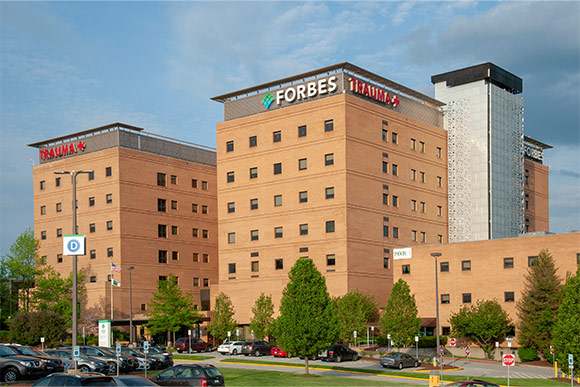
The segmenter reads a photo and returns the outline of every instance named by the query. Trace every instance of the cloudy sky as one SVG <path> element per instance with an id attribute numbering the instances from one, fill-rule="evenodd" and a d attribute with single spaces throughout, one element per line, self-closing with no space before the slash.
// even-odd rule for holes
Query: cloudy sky
<path id="1" fill-rule="evenodd" d="M 215 123 L 222 120 L 222 105 L 209 100 L 214 96 L 332 64 L 347 61 L 433 97 L 432 75 L 490 61 L 524 79 L 525 134 L 555 147 L 544 154 L 550 169 L 550 226 L 554 233 L 580 229 L 580 13 L 579 2 L 429 2 L 78 2 L 0 2 L 0 238 L 0 254 L 5 254 L 19 233 L 33 226 L 32 163 L 38 163 L 38 152 L 27 144 L 115 122 L 143 127 L 146 131 L 215 147 Z"/>

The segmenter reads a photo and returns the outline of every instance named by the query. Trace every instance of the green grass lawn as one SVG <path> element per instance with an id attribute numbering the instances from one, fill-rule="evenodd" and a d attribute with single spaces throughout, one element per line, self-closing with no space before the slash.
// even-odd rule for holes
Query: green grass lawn
<path id="1" fill-rule="evenodd" d="M 215 356 L 197 355 L 173 355 L 173 359 L 176 360 L 186 360 L 199 361 L 204 360 L 211 359 Z"/>

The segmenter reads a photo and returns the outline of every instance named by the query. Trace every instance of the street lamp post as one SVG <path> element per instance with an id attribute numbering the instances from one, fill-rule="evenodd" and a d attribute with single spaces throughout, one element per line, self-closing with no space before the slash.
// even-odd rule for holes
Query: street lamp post
<path id="1" fill-rule="evenodd" d="M 73 289 L 72 300 L 72 343 L 73 347 L 78 345 L 77 338 L 78 329 L 77 302 L 77 291 L 78 287 L 77 280 L 77 255 L 74 255 L 72 265 L 72 285 Z M 72 204 L 73 208 L 72 231 L 73 235 L 77 235 L 78 230 L 77 223 L 77 211 L 76 188 L 76 183 L 77 175 L 83 173 L 93 173 L 93 170 L 82 170 L 80 171 L 55 171 L 54 174 L 70 174 L 72 181 Z M 76 368 L 76 361 L 75 363 L 75 370 Z"/>
<path id="2" fill-rule="evenodd" d="M 132 315 L 132 279 L 131 274 L 132 270 L 136 267 L 130 266 L 126 268 L 129 272 L 129 276 L 130 294 L 129 304 L 130 312 L 130 344 L 134 344 L 133 322 Z"/>
<path id="3" fill-rule="evenodd" d="M 441 256 L 441 253 L 431 253 L 431 256 L 435 258 L 435 281 L 436 315 L 436 343 L 437 347 L 436 349 L 439 353 L 441 368 L 442 371 L 442 355 L 440 349 L 440 332 L 439 309 L 439 304 L 438 281 L 438 265 L 437 258 Z"/>

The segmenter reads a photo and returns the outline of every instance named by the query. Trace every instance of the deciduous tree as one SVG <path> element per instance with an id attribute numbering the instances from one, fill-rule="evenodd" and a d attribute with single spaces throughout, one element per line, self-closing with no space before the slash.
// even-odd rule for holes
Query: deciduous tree
<path id="1" fill-rule="evenodd" d="M 47 310 L 45 311 L 25 312 L 23 311 L 16 314 L 10 323 L 9 340 L 20 344 L 35 346 L 40 343 L 40 338 L 44 337 L 47 345 L 56 345 L 68 335 L 67 330 L 69 325 L 63 317 L 53 311 Z"/>
<path id="2" fill-rule="evenodd" d="M 345 294 L 344 296 L 333 299 L 333 301 L 339 323 L 339 339 L 344 342 L 354 342 L 354 331 L 357 331 L 359 337 L 363 336 L 367 328 L 367 322 L 375 321 L 378 311 L 377 302 L 371 294 L 361 292 L 355 290 Z"/>
<path id="3" fill-rule="evenodd" d="M 270 336 L 272 334 L 271 327 L 273 321 L 274 307 L 271 295 L 267 296 L 262 292 L 252 308 L 253 315 L 250 324 L 250 328 L 254 333 L 254 337 L 262 341 L 266 336 Z"/>
<path id="4" fill-rule="evenodd" d="M 400 279 L 392 288 L 391 294 L 384 312 L 379 321 L 379 325 L 383 336 L 390 334 L 394 345 L 399 346 L 409 345 L 414 341 L 414 337 L 420 332 L 421 324 L 421 319 L 417 317 L 418 312 L 414 295 L 411 294 L 408 284 L 404 280 Z"/>
<path id="5" fill-rule="evenodd" d="M 235 330 L 237 326 L 237 322 L 233 317 L 235 313 L 235 309 L 229 296 L 222 292 L 216 298 L 215 303 L 215 307 L 211 325 L 207 328 L 211 335 L 222 340 L 228 337 L 227 333 Z"/>
<path id="6" fill-rule="evenodd" d="M 299 259 L 289 273 L 289 281 L 283 292 L 278 322 L 279 342 L 283 348 L 293 354 L 304 357 L 305 361 L 305 373 L 309 374 L 308 360 L 316 358 L 322 351 L 334 343 L 338 337 L 338 320 L 329 295 L 324 277 L 320 273 L 310 259 Z"/>
<path id="7" fill-rule="evenodd" d="M 562 296 L 561 303 L 558 309 L 556 321 L 554 325 L 553 336 L 553 343 L 556 359 L 561 364 L 566 364 L 567 360 L 568 354 L 573 354 L 575 361 L 580 360 L 580 264 L 575 274 L 568 277 L 562 291 Z"/>

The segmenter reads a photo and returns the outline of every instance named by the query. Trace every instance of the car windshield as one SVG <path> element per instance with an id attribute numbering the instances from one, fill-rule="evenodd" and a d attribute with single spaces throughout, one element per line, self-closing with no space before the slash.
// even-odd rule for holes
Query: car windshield
<path id="1" fill-rule="evenodd" d="M 17 349 L 15 349 L 25 355 L 37 357 L 39 355 L 30 349 L 26 347 L 17 347 Z"/>
<path id="2" fill-rule="evenodd" d="M 11 356 L 18 355 L 18 353 L 14 350 L 11 348 L 4 346 L 0 345 L 0 356 Z"/>
<path id="3" fill-rule="evenodd" d="M 101 350 L 107 354 L 111 355 L 115 355 L 115 353 L 111 350 L 108 348 L 100 348 Z"/>
<path id="4" fill-rule="evenodd" d="M 221 372 L 216 368 L 210 367 L 212 368 L 205 368 L 206 375 L 209 377 L 218 377 L 222 376 Z"/>

